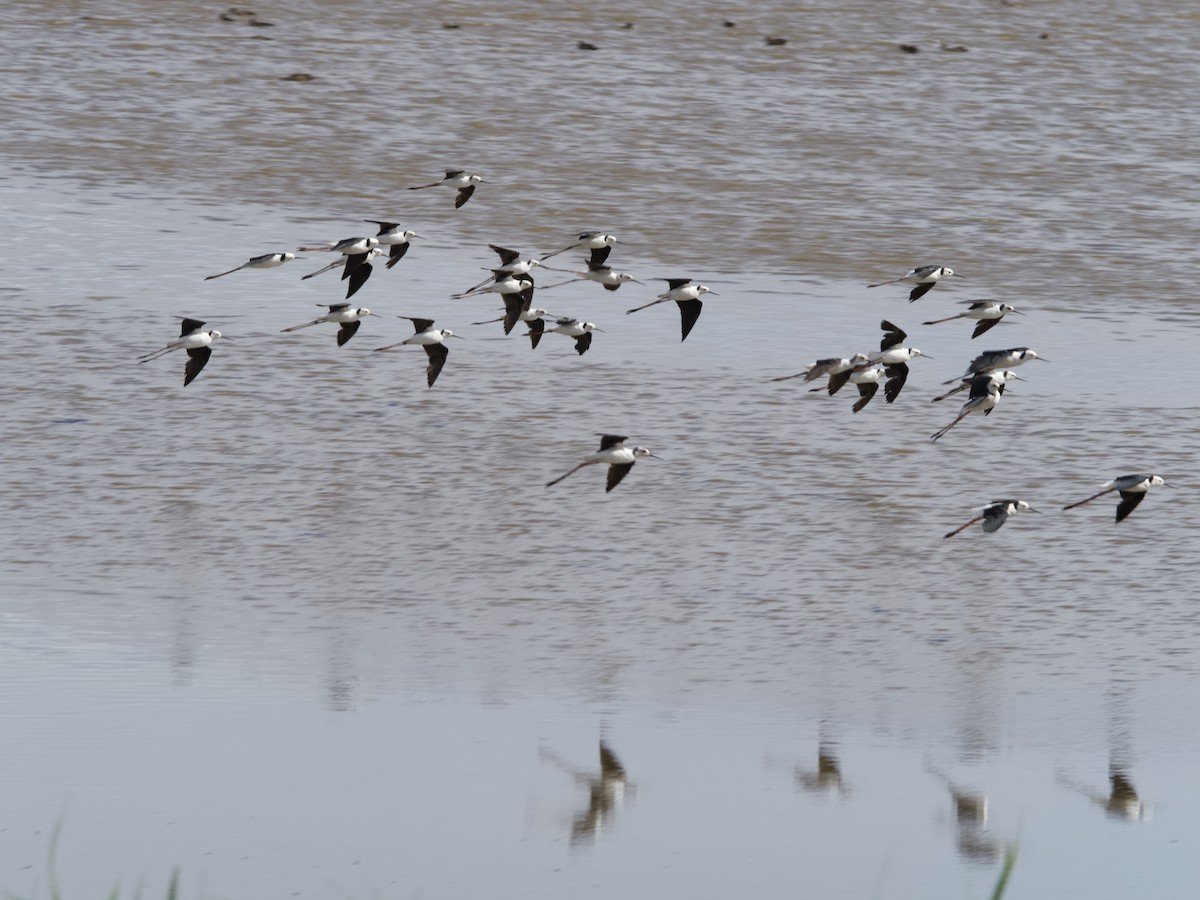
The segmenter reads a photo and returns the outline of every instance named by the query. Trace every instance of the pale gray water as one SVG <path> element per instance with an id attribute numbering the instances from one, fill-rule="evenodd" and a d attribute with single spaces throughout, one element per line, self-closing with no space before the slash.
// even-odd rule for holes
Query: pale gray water
<path id="1" fill-rule="evenodd" d="M 548 11 L 540 4 L 407 6 L 403 12 L 309 4 L 258 10 L 271 29 L 219 21 L 220 9 L 120 2 L 105 6 L 18 4 L 0 13 L 9 132 L 2 140 L 7 310 L 5 375 L 0 705 L 8 728 L 0 888 L 45 897 L 48 829 L 64 816 L 57 871 L 70 896 L 145 881 L 152 896 L 179 864 L 187 897 L 729 896 L 986 897 L 1002 846 L 1021 846 L 1010 897 L 1190 897 L 1196 882 L 1197 640 L 1193 263 L 1196 30 L 1190 7 L 1159 3 L 1130 14 L 1078 4 L 757 6 L 742 13 L 697 4 Z M 719 291 L 683 345 L 673 306 L 624 316 L 651 288 L 574 285 L 539 294 L 542 306 L 596 320 L 605 329 L 584 358 L 554 334 L 538 349 L 478 326 L 493 303 L 444 299 L 479 279 L 488 240 L 543 253 L 592 226 L 628 239 L 611 262 L 641 277 L 698 275 Z M 359 232 L 359 218 L 397 215 L 430 238 L 354 297 L 382 314 L 339 350 L 331 326 L 278 334 L 342 295 L 331 275 L 299 282 L 322 258 L 202 282 L 250 255 Z M 925 352 L 898 403 L 849 414 L 853 395 L 831 399 L 768 380 L 821 356 L 874 346 L 881 317 L 897 320 Z M 1053 362 L 1029 364 L 996 414 L 927 443 L 958 406 L 926 402 L 979 349 L 1029 344 Z M 570 840 L 589 795 L 565 768 L 595 772 L 601 730 L 628 770 L 627 800 L 599 829 Z M 606 497 L 597 471 L 542 488 L 611 429 L 660 452 Z M 201 316 L 233 338 L 185 391 L 180 358 L 132 362 L 173 336 L 175 313 Z M 425 390 L 423 353 L 371 354 L 407 333 L 396 315 L 432 315 L 462 334 L 435 389 Z M 1172 482 L 1116 527 L 1110 501 L 1060 514 L 1113 474 L 1158 470 Z M 986 295 L 1016 303 L 1030 315 L 969 342 L 969 324 L 919 325 Z M 940 538 L 993 496 L 1018 494 L 1042 509 L 992 534 Z M 904 287 L 863 288 L 924 262 L 948 263 L 969 277 L 907 305 Z M 455 163 L 478 167 L 492 181 L 456 213 L 448 191 L 404 192 Z M 1131 778 L 1154 815 L 1139 823 L 1104 815 L 1110 765 Z M 950 793 L 939 773 L 991 799 L 987 828 L 956 827 Z M 812 787 L 819 742 L 840 761 L 845 791 Z"/>

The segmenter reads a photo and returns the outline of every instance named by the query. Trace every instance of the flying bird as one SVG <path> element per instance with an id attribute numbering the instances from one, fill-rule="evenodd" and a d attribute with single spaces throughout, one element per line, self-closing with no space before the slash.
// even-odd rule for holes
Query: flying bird
<path id="1" fill-rule="evenodd" d="M 606 290 L 615 291 L 623 284 L 629 282 L 644 284 L 630 274 L 623 272 L 616 272 L 609 266 L 589 260 L 586 272 L 571 272 L 578 277 L 551 285 L 547 285 L 542 289 L 546 289 L 585 280 L 593 281 L 603 286 Z"/>
<path id="2" fill-rule="evenodd" d="M 1154 474 L 1131 474 L 1117 477 L 1103 485 L 1103 490 L 1081 501 L 1063 507 L 1063 510 L 1068 510 L 1090 502 L 1113 491 L 1119 491 L 1121 498 L 1116 511 L 1115 522 L 1120 522 L 1136 508 L 1145 496 L 1151 486 L 1169 486 L 1161 476 Z"/>
<path id="3" fill-rule="evenodd" d="M 691 279 L 659 279 L 668 282 L 668 290 L 649 303 L 627 310 L 627 315 L 664 302 L 675 301 L 679 307 L 681 315 L 682 334 L 681 341 L 686 339 L 702 312 L 703 304 L 699 298 L 705 294 L 719 296 L 706 285 L 695 282 Z"/>
<path id="4" fill-rule="evenodd" d="M 433 329 L 434 320 L 403 316 L 399 316 L 414 323 L 415 334 L 398 343 L 377 348 L 376 351 L 388 350 L 404 345 L 418 345 L 423 347 L 429 359 L 427 370 L 427 385 L 430 389 L 438 377 L 446 361 L 449 350 L 444 344 L 445 339 L 451 337 L 462 337 L 447 329 Z"/>
<path id="5" fill-rule="evenodd" d="M 962 277 L 949 268 L 945 267 L 928 265 L 914 268 L 903 276 L 888 281 L 867 285 L 872 288 L 889 284 L 905 282 L 916 284 L 909 296 L 910 303 L 917 300 L 934 287 L 942 278 L 951 276 Z"/>
<path id="6" fill-rule="evenodd" d="M 291 253 L 272 253 L 253 257 L 242 264 L 230 270 L 212 275 L 206 276 L 204 280 L 209 280 L 221 277 L 243 269 L 263 269 L 277 267 L 297 257 Z"/>
<path id="7" fill-rule="evenodd" d="M 205 322 L 189 318 L 183 318 L 181 324 L 181 333 L 180 338 L 167 344 L 165 347 L 142 356 L 138 360 L 139 364 L 151 361 L 175 350 L 185 349 L 189 358 L 185 366 L 184 386 L 189 385 L 206 365 L 212 353 L 211 346 L 215 340 L 223 336 L 219 330 L 202 331 Z"/>
<path id="8" fill-rule="evenodd" d="M 982 412 L 985 416 L 990 415 L 998 404 L 1005 390 L 1005 379 L 994 379 L 991 374 L 980 374 L 971 379 L 969 398 L 963 405 L 957 417 L 948 425 L 933 434 L 930 440 L 936 442 L 969 415 L 973 413 Z"/>
<path id="9" fill-rule="evenodd" d="M 1022 500 L 1008 499 L 1010 500 L 995 500 L 990 502 L 982 508 L 981 515 L 975 517 L 956 529 L 945 534 L 944 539 L 952 537 L 976 523 L 982 521 L 982 529 L 984 533 L 992 533 L 998 530 L 1005 522 L 1009 516 L 1022 512 L 1039 512 L 1027 502 Z"/>
<path id="10" fill-rule="evenodd" d="M 885 399 L 888 404 L 893 403 L 901 391 L 907 379 L 909 372 L 907 363 L 918 356 L 926 356 L 920 349 L 903 347 L 903 343 L 907 336 L 906 332 L 887 320 L 882 320 L 881 325 L 884 335 L 880 343 L 880 352 L 870 355 L 869 359 L 871 363 L 883 365 L 888 378 L 884 387 Z"/>
<path id="11" fill-rule="evenodd" d="M 578 234 L 576 241 L 568 246 L 542 256 L 543 260 L 573 249 L 582 249 L 590 251 L 590 261 L 601 265 L 605 263 L 614 244 L 621 243 L 614 235 L 598 232 L 585 232 Z"/>
<path id="12" fill-rule="evenodd" d="M 385 268 L 390 269 L 401 260 L 410 248 L 410 239 L 422 237 L 414 231 L 402 229 L 400 223 L 375 220 L 363 220 L 369 223 L 378 225 L 379 230 L 375 236 L 380 246 L 390 247 L 388 252 L 389 258 Z"/>
<path id="13" fill-rule="evenodd" d="M 292 332 L 315 325 L 328 322 L 340 325 L 336 338 L 337 346 L 341 347 L 351 339 L 361 325 L 361 319 L 375 315 L 368 308 L 353 308 L 347 303 L 327 305 L 329 312 L 311 321 L 282 329 L 281 333 Z"/>
<path id="14" fill-rule="evenodd" d="M 648 449 L 643 447 L 625 448 L 624 443 L 626 436 L 606 434 L 601 436 L 600 450 L 591 454 L 567 473 L 546 483 L 547 487 L 557 484 L 572 474 L 589 465 L 602 463 L 610 466 L 605 491 L 609 493 L 625 477 L 638 459 L 648 457 L 659 458 Z"/>
<path id="15" fill-rule="evenodd" d="M 587 352 L 591 345 L 593 332 L 603 331 L 591 322 L 581 322 L 576 319 L 568 317 L 559 317 L 554 328 L 545 328 L 543 323 L 542 333 L 559 333 L 575 339 L 575 347 L 578 354 L 582 355 Z M 531 327 L 531 331 L 527 334 L 531 339 L 533 346 L 537 347 L 537 341 L 533 339 L 536 332 Z"/>
<path id="16" fill-rule="evenodd" d="M 989 300 L 981 301 L 962 301 L 969 306 L 966 311 L 954 316 L 924 322 L 925 325 L 937 324 L 961 318 L 966 318 L 978 320 L 972 335 L 972 339 L 979 337 L 1001 321 L 1005 315 L 1010 313 L 1024 315 L 1021 311 L 1010 305 Z"/>
<path id="17" fill-rule="evenodd" d="M 470 198 L 474 192 L 477 184 L 484 183 L 484 179 L 480 175 L 468 173 L 464 170 L 445 170 L 445 177 L 438 181 L 430 184 L 409 187 L 409 191 L 441 186 L 453 187 L 457 191 L 454 205 L 456 209 L 462 207 Z"/>

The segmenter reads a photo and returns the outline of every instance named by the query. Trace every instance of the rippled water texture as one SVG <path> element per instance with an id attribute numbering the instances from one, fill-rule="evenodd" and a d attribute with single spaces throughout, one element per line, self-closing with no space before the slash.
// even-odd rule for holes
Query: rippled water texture
<path id="1" fill-rule="evenodd" d="M 5 341 L 0 429 L 0 711 L 8 734 L 0 833 L 0 890 L 48 897 L 50 829 L 62 819 L 56 871 L 68 897 L 143 883 L 152 897 L 178 864 L 186 897 L 989 897 L 1005 851 L 1020 850 L 1009 897 L 1190 897 L 1200 822 L 1196 542 L 1195 266 L 1198 22 L 1189 4 L 982 3 L 662 4 L 418 3 L 394 8 L 305 3 L 253 8 L 264 26 L 220 19 L 221 6 L 11 3 L 0 12 Z M 538 292 L 536 303 L 602 327 L 585 357 L 557 334 L 537 348 L 487 325 L 493 301 L 447 299 L 482 277 L 490 242 L 541 254 L 594 227 L 622 237 L 610 263 L 641 278 L 696 276 L 717 291 L 684 344 L 673 303 L 627 316 L 655 287 L 578 284 Z M 279 334 L 342 296 L 334 275 L 300 281 L 323 257 L 203 281 L 253 255 L 346 236 L 393 215 L 426 236 L 393 271 L 377 270 L 354 300 L 378 312 L 340 349 L 332 325 Z M 885 317 L 925 351 L 899 400 L 851 414 L 852 390 L 832 398 L 773 380 L 823 356 L 874 349 Z M 981 350 L 1025 345 L 1039 352 L 990 418 L 974 416 L 932 445 L 960 404 L 927 402 Z M 655 450 L 608 496 L 595 468 L 543 487 L 595 446 L 595 432 L 624 433 Z M 179 356 L 134 364 L 176 334 L 176 315 L 201 317 L 230 337 L 186 390 Z M 372 353 L 410 332 L 396 316 L 428 316 L 461 334 L 434 389 L 425 389 L 422 352 Z M 1170 481 L 1118 526 L 1112 497 L 1062 513 L 1115 474 L 1156 470 Z M 1039 509 L 994 533 L 941 538 L 994 496 L 1022 496 Z M 989 296 L 1027 312 L 972 342 L 967 322 L 921 325 Z M 909 305 L 904 286 L 864 287 L 930 262 L 966 275 Z M 457 212 L 450 191 L 406 192 L 453 165 L 478 169 L 489 181 Z"/>

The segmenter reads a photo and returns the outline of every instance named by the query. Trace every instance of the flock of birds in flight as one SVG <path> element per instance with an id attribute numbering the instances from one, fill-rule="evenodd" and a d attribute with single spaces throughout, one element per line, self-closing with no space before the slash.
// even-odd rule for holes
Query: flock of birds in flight
<path id="1" fill-rule="evenodd" d="M 522 323 L 534 350 L 547 332 L 572 337 L 578 355 L 588 352 L 597 323 L 552 314 L 532 304 L 535 285 L 531 271 L 541 267 L 575 276 L 542 289 L 588 280 L 614 292 L 626 283 L 644 284 L 628 273 L 613 270 L 607 263 L 617 237 L 601 232 L 583 232 L 570 245 L 537 258 L 522 258 L 518 251 L 490 244 L 500 261 L 487 278 L 452 298 L 497 294 L 506 307 L 504 316 L 472 325 L 502 322 L 505 335 Z M 835 395 L 848 383 L 856 386 L 859 396 L 851 408 L 857 414 L 871 402 L 882 384 L 886 403 L 894 403 L 907 381 L 910 361 L 925 355 L 918 349 L 905 346 L 907 332 L 885 319 L 879 351 L 818 360 L 802 372 L 773 379 L 778 382 L 802 377 L 807 383 L 825 379 L 825 383 L 810 389 Z M 365 219 L 379 228 L 376 234 L 297 248 L 301 252 L 328 252 L 338 254 L 332 263 L 303 276 L 304 280 L 341 267 L 347 301 L 367 282 L 373 271 L 372 260 L 385 256 L 388 270 L 401 261 L 417 234 L 395 222 Z M 1023 380 L 1012 370 L 1028 361 L 1044 359 L 1028 346 L 983 352 L 970 362 L 964 375 L 945 383 L 957 385 L 933 401 L 942 401 L 964 390 L 969 393 L 955 419 L 930 437 L 935 443 L 974 412 L 988 416 L 996 409 L 1010 380 Z M 546 483 L 547 488 L 592 464 L 607 464 L 606 493 L 619 484 L 639 458 L 657 458 L 647 447 L 625 447 L 626 435 L 603 434 L 598 449 L 565 474 Z M 183 317 L 180 338 L 139 358 L 143 364 L 180 348 L 187 352 L 183 385 L 189 385 L 206 365 L 221 331 L 204 329 L 205 321 Z M 403 341 L 376 348 L 378 352 L 413 345 L 422 347 L 428 357 L 426 384 L 431 389 L 448 359 L 447 339 L 461 336 L 427 318 L 399 316 L 413 323 L 414 333 Z M 680 310 L 682 341 L 686 339 L 701 315 L 704 294 L 715 294 L 708 286 L 687 278 L 674 278 L 652 301 L 626 310 L 629 314 L 666 302 L 675 302 Z M 1104 484 L 1100 492 L 1062 509 L 1073 509 L 1116 490 L 1121 496 L 1114 521 L 1120 522 L 1136 508 L 1151 487 L 1167 485 L 1160 475 L 1140 473 L 1120 476 Z M 344 302 L 327 305 L 328 313 L 281 330 L 286 333 L 325 323 L 338 324 L 337 345 L 342 347 L 357 333 L 363 319 L 377 314 Z M 964 301 L 964 312 L 923 323 L 931 326 L 961 318 L 976 322 L 971 339 L 984 335 L 1009 314 L 1023 314 L 1011 305 L 990 300 Z M 977 516 L 944 536 L 948 538 L 979 522 L 984 533 L 996 532 L 1012 514 L 1037 511 L 1023 499 L 989 501 Z M 912 284 L 908 302 L 919 300 L 945 278 L 962 277 L 947 267 L 928 265 L 915 268 L 897 278 L 868 285 Z M 447 170 L 443 179 L 408 189 L 447 187 L 455 190 L 455 209 L 464 206 L 484 178 L 464 170 Z M 292 252 L 258 255 L 231 269 L 206 277 L 213 280 L 246 269 L 276 268 L 299 257 Z M 543 261 L 572 250 L 588 252 L 585 271 L 553 269 Z"/>

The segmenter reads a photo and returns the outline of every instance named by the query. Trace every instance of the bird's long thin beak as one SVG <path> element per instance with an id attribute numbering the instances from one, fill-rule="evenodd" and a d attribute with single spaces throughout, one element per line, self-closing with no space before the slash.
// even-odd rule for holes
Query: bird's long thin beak
<path id="1" fill-rule="evenodd" d="M 665 462 L 664 458 L 652 453 L 648 454 L 651 458 L 655 458 L 660 460 Z"/>
<path id="2" fill-rule="evenodd" d="M 1012 380 L 1015 380 L 1028 381 L 1025 379 L 1020 376 L 1013 376 Z"/>
<path id="3" fill-rule="evenodd" d="M 1025 315 L 1025 313 L 1020 310 L 1014 308 L 1014 309 L 1010 310 L 1009 312 L 1013 314 Z"/>
<path id="4" fill-rule="evenodd" d="M 645 283 L 639 280 L 635 279 L 629 279 L 634 283 L 636 283 L 640 285 L 645 285 Z"/>
<path id="5" fill-rule="evenodd" d="M 409 239 L 415 238 L 419 238 L 424 239 L 424 236 L 416 233 L 413 233 L 409 235 Z"/>
<path id="6" fill-rule="evenodd" d="M 461 339 L 465 339 L 463 336 L 455 334 L 452 334 L 447 336 L 457 338 Z"/>
<path id="7" fill-rule="evenodd" d="M 227 341 L 233 341 L 233 339 L 232 338 L 225 335 L 221 335 L 221 339 Z"/>
<path id="8" fill-rule="evenodd" d="M 1049 360 L 1044 358 L 1045 357 L 1038 357 L 1035 358 L 1041 361 L 1051 361 Z"/>
<path id="9" fill-rule="evenodd" d="M 596 328 L 592 330 L 596 332 L 607 333 L 605 330 L 597 328 Z"/>
<path id="10" fill-rule="evenodd" d="M 710 291 L 706 292 L 712 296 L 719 296 L 721 295 L 716 292 Z"/>
<path id="11" fill-rule="evenodd" d="M 956 272 L 952 273 L 951 273 L 953 277 L 966 277 Z"/>
<path id="12" fill-rule="evenodd" d="M 1040 513 L 1040 511 L 1034 508 L 1030 507 L 1026 510 L 1029 512 L 1038 513 Z"/>

